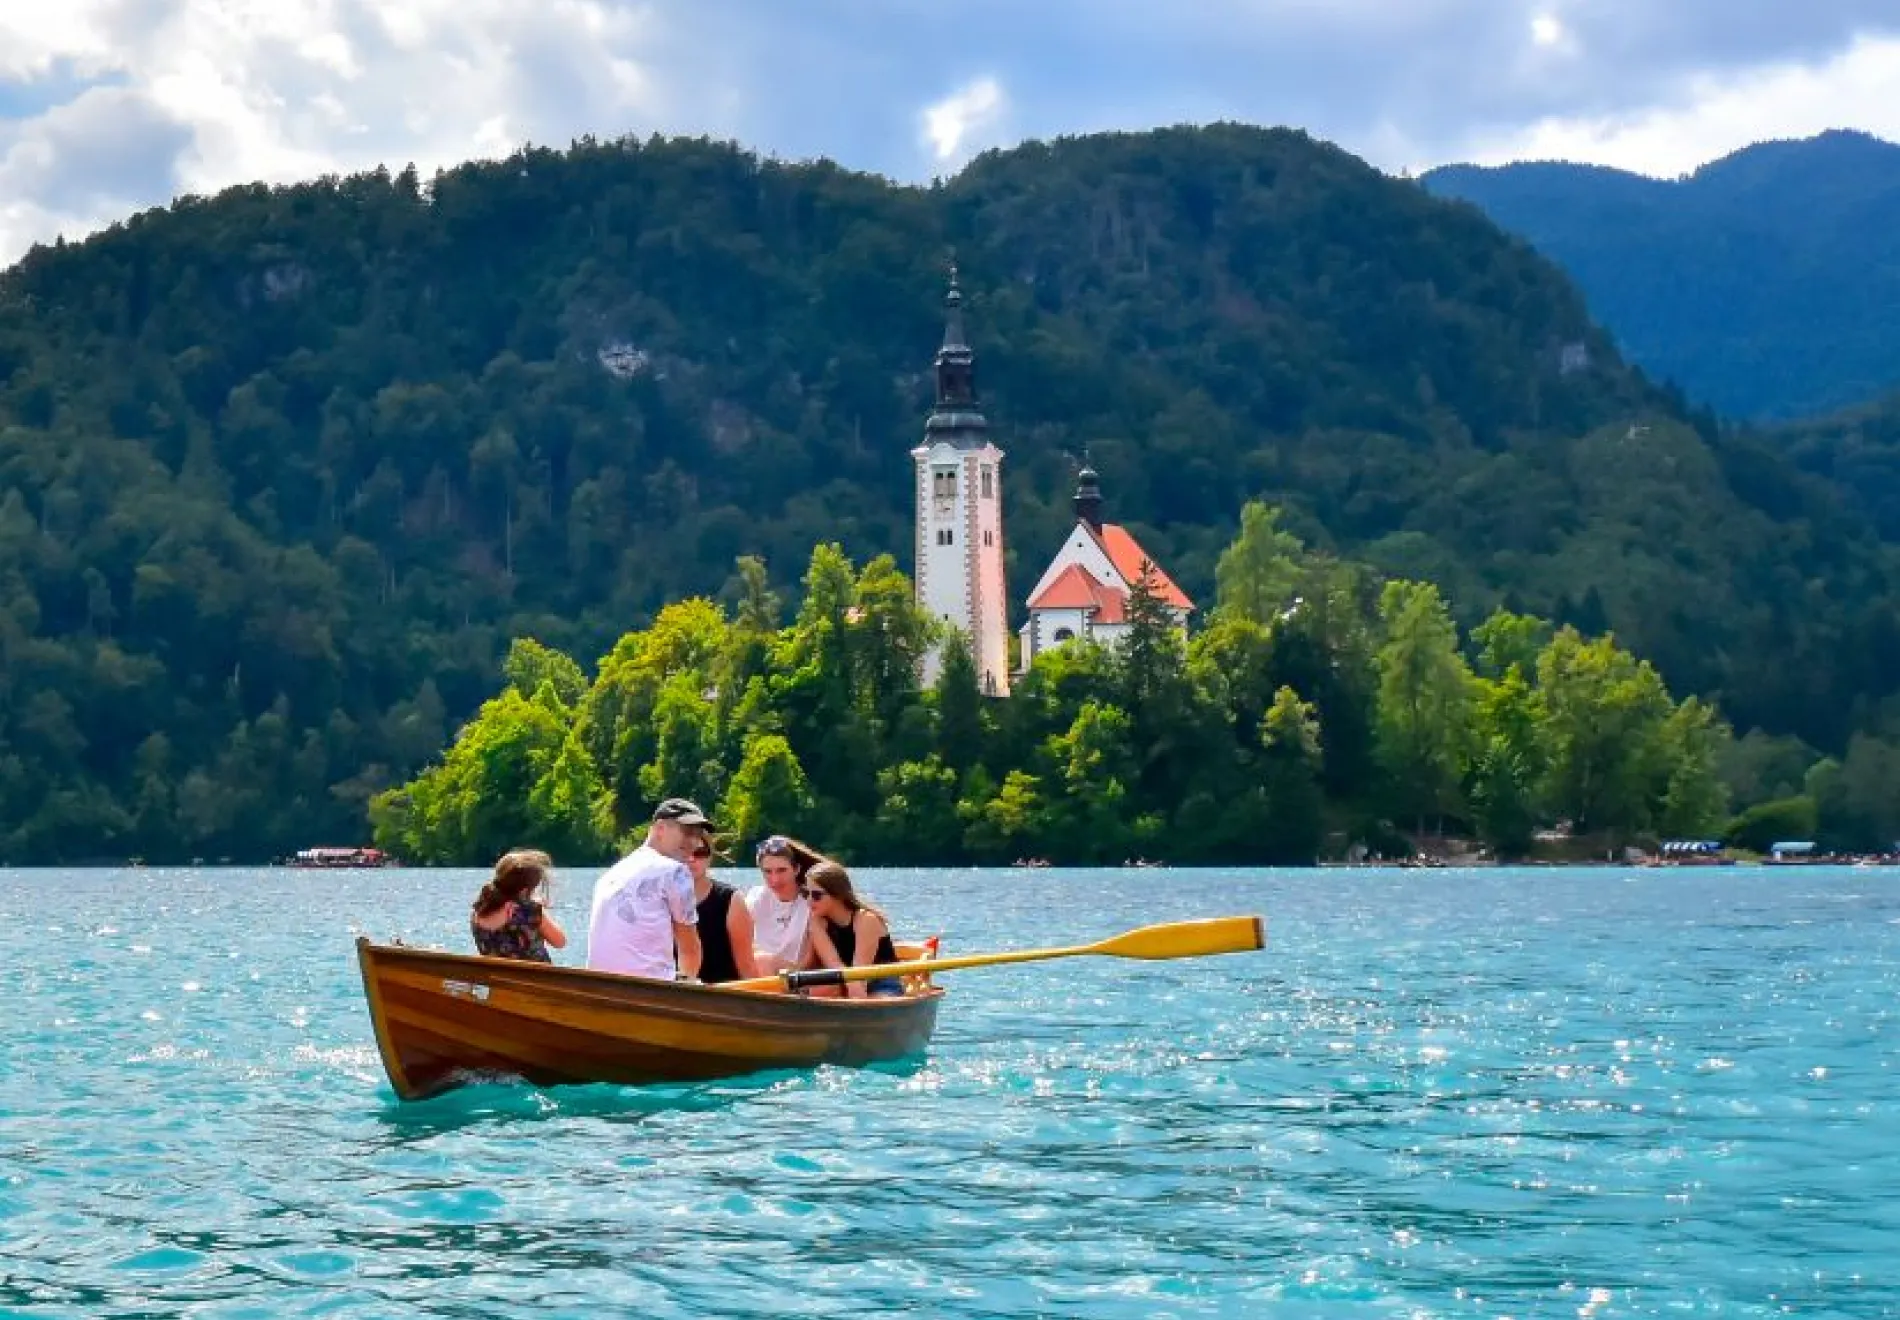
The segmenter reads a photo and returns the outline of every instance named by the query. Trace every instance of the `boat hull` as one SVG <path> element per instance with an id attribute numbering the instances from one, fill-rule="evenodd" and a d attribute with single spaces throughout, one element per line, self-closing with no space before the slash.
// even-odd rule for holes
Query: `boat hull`
<path id="1" fill-rule="evenodd" d="M 901 997 L 822 999 L 674 983 L 547 964 L 384 945 L 358 938 L 359 962 L 379 1052 L 394 1090 L 404 1100 L 424 1099 L 472 1081 L 514 1077 L 541 1086 L 600 1083 L 636 1085 L 716 1079 L 766 1070 L 810 1068 L 823 1064 L 854 1066 L 899 1059 L 923 1052 L 934 1029 L 941 990 L 933 987 Z"/>

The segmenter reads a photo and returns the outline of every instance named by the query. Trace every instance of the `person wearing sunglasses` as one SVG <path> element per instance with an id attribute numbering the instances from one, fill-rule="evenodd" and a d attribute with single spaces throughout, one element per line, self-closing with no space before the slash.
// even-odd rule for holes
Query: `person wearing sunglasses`
<path id="1" fill-rule="evenodd" d="M 685 862 L 695 847 L 708 836 L 711 823 L 697 805 L 686 799 L 669 798 L 659 804 L 642 845 L 604 872 L 595 884 L 590 913 L 586 966 L 591 969 L 663 980 L 697 977 L 702 963 L 692 876 Z"/>
<path id="2" fill-rule="evenodd" d="M 752 923 L 754 956 L 759 976 L 806 967 L 810 947 L 809 932 L 810 910 L 802 891 L 804 877 L 811 867 L 825 858 L 807 845 L 777 833 L 759 842 L 754 854 L 763 882 L 746 893 L 745 902 Z"/>
<path id="3" fill-rule="evenodd" d="M 696 907 L 696 925 L 701 945 L 700 982 L 711 985 L 758 976 L 753 955 L 753 928 L 749 911 L 734 887 L 711 878 L 712 859 L 731 860 L 717 851 L 710 839 L 703 838 L 695 844 L 686 862 L 693 881 Z"/>
<path id="4" fill-rule="evenodd" d="M 874 905 L 859 897 L 844 866 L 826 859 L 812 866 L 806 874 L 804 894 L 811 911 L 811 946 L 807 967 L 843 968 L 857 966 L 894 964 L 899 961 L 884 914 Z M 905 992 L 900 978 L 885 977 L 865 982 L 849 982 L 844 986 L 811 987 L 812 996 L 902 996 Z"/>

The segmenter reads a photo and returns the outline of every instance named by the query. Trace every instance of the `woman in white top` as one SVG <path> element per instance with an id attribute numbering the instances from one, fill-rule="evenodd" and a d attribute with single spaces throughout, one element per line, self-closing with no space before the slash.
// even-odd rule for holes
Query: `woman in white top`
<path id="1" fill-rule="evenodd" d="M 810 954 L 810 906 L 802 894 L 804 877 L 811 867 L 826 858 L 807 846 L 784 835 L 772 835 L 757 845 L 756 860 L 764 882 L 746 893 L 745 902 L 752 919 L 754 958 L 760 976 L 804 967 Z"/>

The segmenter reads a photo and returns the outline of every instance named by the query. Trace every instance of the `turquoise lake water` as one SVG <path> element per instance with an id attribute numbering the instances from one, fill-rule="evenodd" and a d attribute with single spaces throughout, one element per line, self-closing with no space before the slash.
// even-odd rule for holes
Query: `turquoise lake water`
<path id="1" fill-rule="evenodd" d="M 945 974 L 949 994 L 929 1057 L 889 1073 L 829 1070 L 678 1089 L 477 1087 L 419 1105 L 396 1102 L 374 1053 L 351 941 L 356 932 L 462 949 L 477 872 L 0 871 L 0 940 L 11 994 L 0 1054 L 0 1316 L 382 1317 L 787 1316 L 916 1312 L 950 1317 L 1900 1315 L 1900 871 L 1764 868 L 1711 870 L 861 872 L 903 933 L 943 932 L 947 954 L 1090 940 L 1152 922 L 1249 912 L 1269 916 L 1267 952 L 1165 964 L 1092 959 Z M 560 880 L 556 914 L 583 921 L 588 876 Z"/>

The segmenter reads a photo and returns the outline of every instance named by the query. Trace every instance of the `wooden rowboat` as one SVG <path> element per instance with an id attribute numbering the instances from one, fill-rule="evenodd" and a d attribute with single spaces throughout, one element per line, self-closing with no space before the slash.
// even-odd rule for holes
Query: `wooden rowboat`
<path id="1" fill-rule="evenodd" d="M 378 1048 L 391 1084 L 403 1100 L 427 1098 L 471 1081 L 514 1077 L 542 1086 L 593 1083 L 643 1084 L 714 1079 L 766 1070 L 811 1068 L 826 1063 L 855 1066 L 921 1054 L 932 1035 L 942 992 L 922 976 L 910 977 L 903 997 L 824 999 L 659 981 L 556 965 L 378 944 L 358 937 L 359 962 Z"/>

